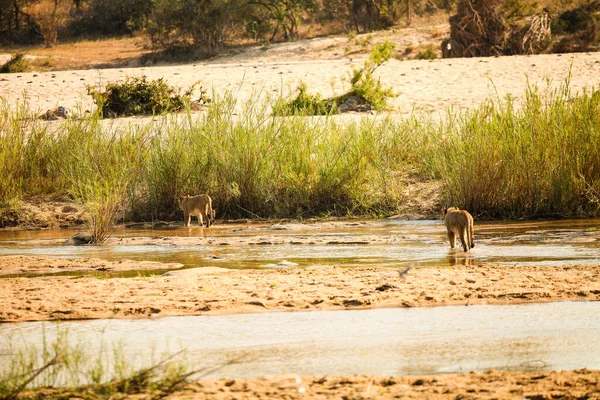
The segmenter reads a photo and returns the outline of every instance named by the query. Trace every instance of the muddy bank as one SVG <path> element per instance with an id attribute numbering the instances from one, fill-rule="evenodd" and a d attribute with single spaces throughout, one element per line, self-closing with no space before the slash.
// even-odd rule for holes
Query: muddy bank
<path id="1" fill-rule="evenodd" d="M 376 376 L 362 375 L 339 377 L 334 376 L 318 377 L 287 375 L 250 379 L 204 379 L 183 384 L 164 397 L 177 400 L 204 398 L 219 400 L 232 399 L 307 399 L 392 399 L 396 398 L 415 399 L 542 399 L 600 399 L 600 371 L 583 369 L 574 371 L 546 372 L 515 372 L 491 370 L 483 373 L 444 374 L 420 376 Z M 66 397 L 65 393 L 44 389 L 27 395 L 40 395 L 48 397 Z M 66 391 L 72 396 L 85 397 L 86 389 Z M 151 398 L 151 394 L 146 392 L 135 396 L 140 399 Z"/>
<path id="2" fill-rule="evenodd" d="M 6 322 L 69 319 L 125 318 L 170 315 L 191 315 L 306 310 L 363 309 L 382 307 L 405 307 L 484 304 L 512 304 L 566 300 L 600 300 L 600 265 L 540 266 L 482 265 L 443 267 L 414 267 L 409 270 L 378 267 L 358 267 L 348 268 L 314 265 L 303 269 L 289 265 L 278 269 L 264 270 L 231 270 L 220 268 L 201 268 L 167 272 L 160 276 L 104 279 L 92 276 L 21 278 L 0 278 L 0 321 Z M 92 261 L 76 260 L 83 268 Z M 0 265 L 5 265 L 7 257 L 2 257 Z"/>

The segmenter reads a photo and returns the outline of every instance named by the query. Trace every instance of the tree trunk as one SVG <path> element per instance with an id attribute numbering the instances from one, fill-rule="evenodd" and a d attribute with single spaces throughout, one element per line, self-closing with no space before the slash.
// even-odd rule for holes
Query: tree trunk
<path id="1" fill-rule="evenodd" d="M 20 27 L 19 17 L 20 11 L 19 4 L 18 6 L 17 0 L 15 0 L 13 1 L 15 13 L 14 17 L 16 18 L 14 19 L 15 25 L 15 30 L 18 31 Z"/>

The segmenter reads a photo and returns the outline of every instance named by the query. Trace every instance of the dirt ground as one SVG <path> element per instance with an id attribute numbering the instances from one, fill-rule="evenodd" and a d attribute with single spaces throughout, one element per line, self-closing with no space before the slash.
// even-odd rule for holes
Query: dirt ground
<path id="1" fill-rule="evenodd" d="M 159 276 L 105 279 L 92 276 L 23 278 L 0 278 L 0 322 L 7 322 L 91 318 L 146 318 L 167 315 L 188 315 L 320 310 L 486 304 L 512 304 L 566 300 L 600 300 L 600 265 L 542 266 L 512 266 L 483 264 L 446 267 L 382 268 L 351 268 L 315 266 L 306 268 L 291 267 L 271 270 L 230 270 L 216 267 L 169 271 Z M 172 399 L 393 399 L 600 399 L 600 371 L 492 371 L 483 373 L 443 374 L 424 376 L 306 376 L 286 375 L 247 379 L 202 379 L 188 382 L 166 397 Z M 2 256 L 0 260 L 0 274 L 18 270 L 29 274 L 59 270 L 86 271 L 101 268 L 110 271 L 128 270 L 137 263 L 129 261 L 112 262 L 96 259 L 64 259 L 39 256 Z M 175 269 L 178 264 L 140 263 L 139 268 Z M 44 398 L 65 397 L 52 390 L 44 392 Z M 135 395 L 135 399 L 151 398 L 152 394 Z"/>
<path id="2" fill-rule="evenodd" d="M 485 304 L 512 304 L 566 300 L 600 300 L 600 265 L 576 265 L 555 267 L 541 266 L 510 266 L 483 264 L 479 265 L 458 265 L 451 267 L 415 267 L 408 270 L 378 267 L 359 267 L 347 268 L 316 265 L 304 268 L 293 267 L 264 270 L 232 270 L 221 268 L 197 268 L 166 272 L 158 276 L 104 279 L 96 276 L 74 276 L 0 279 L 0 322 L 11 322 L 62 319 L 119 318 L 176 315 L 211 315 L 276 311 L 355 309 L 367 309 L 381 307 L 406 307 Z M 118 270 L 131 270 L 132 262 L 100 262 L 94 259 L 65 260 L 42 257 L 2 256 L 0 260 L 0 272 L 23 271 L 39 273 L 45 269 L 51 271 Z M 169 269 L 177 266 L 172 264 L 142 263 L 143 268 Z"/>
<path id="3" fill-rule="evenodd" d="M 187 399 L 208 398 L 217 400 L 226 399 L 355 399 L 537 399 L 600 399 L 600 371 L 585 370 L 552 372 L 512 372 L 491 370 L 484 373 L 449 374 L 430 376 L 396 376 L 392 377 L 359 375 L 350 377 L 276 377 L 253 379 L 208 379 L 188 384 L 185 388 L 168 397 L 175 399 Z"/>
<path id="4" fill-rule="evenodd" d="M 491 370 L 484 372 L 414 376 L 377 376 L 365 375 L 343 376 L 312 376 L 282 375 L 245 379 L 203 379 L 186 383 L 160 398 L 177 400 L 198 399 L 224 400 L 273 399 L 418 399 L 461 399 L 466 400 L 485 399 L 506 400 L 521 399 L 544 400 L 558 399 L 567 400 L 584 399 L 589 400 L 600 399 L 600 371 L 583 369 L 572 371 L 552 371 L 532 372 Z M 62 393 L 55 389 L 43 389 L 24 396 L 42 398 L 86 398 L 85 390 L 78 389 Z M 156 393 L 144 393 L 123 397 L 141 400 L 155 398 Z"/>

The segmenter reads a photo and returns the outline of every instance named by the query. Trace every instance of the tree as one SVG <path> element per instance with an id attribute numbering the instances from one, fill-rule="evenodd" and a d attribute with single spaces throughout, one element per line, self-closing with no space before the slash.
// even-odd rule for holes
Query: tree
<path id="1" fill-rule="evenodd" d="M 150 35 L 153 44 L 157 47 L 167 48 L 182 45 L 193 45 L 209 56 L 216 54 L 221 50 L 229 36 L 233 33 L 236 19 L 237 3 L 233 0 L 156 0 L 154 9 L 147 20 L 145 31 Z"/>
<path id="2" fill-rule="evenodd" d="M 283 32 L 284 40 L 296 40 L 298 37 L 298 27 L 300 23 L 300 18 L 303 13 L 312 10 L 315 5 L 313 0 L 249 0 L 247 5 L 256 6 L 265 10 L 268 17 L 275 22 L 271 39 L 272 41 L 278 33 L 280 28 Z"/>
<path id="3" fill-rule="evenodd" d="M 27 5 L 24 9 L 33 19 L 37 23 L 46 47 L 52 47 L 57 43 L 58 37 L 58 31 L 66 26 L 68 20 L 70 8 L 73 6 L 71 0 L 38 0 Z"/>

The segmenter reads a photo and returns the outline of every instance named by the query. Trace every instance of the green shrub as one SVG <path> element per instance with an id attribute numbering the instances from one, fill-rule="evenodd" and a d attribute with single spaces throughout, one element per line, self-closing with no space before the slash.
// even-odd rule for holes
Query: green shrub
<path id="1" fill-rule="evenodd" d="M 320 94 L 311 95 L 307 91 L 308 88 L 306 82 L 301 82 L 297 88 L 298 94 L 293 100 L 286 102 L 282 97 L 278 98 L 273 107 L 273 113 L 276 115 L 326 115 L 331 114 L 336 105 L 335 101 L 331 99 L 329 100 L 321 98 Z"/>
<path id="2" fill-rule="evenodd" d="M 178 89 L 171 87 L 161 78 L 149 82 L 144 75 L 140 78 L 135 77 L 129 78 L 123 83 L 107 83 L 105 92 L 100 92 L 91 86 L 87 86 L 88 93 L 92 96 L 95 103 L 101 111 L 104 118 L 109 117 L 141 115 L 149 115 L 180 111 L 184 109 L 186 105 L 190 103 L 190 98 L 195 87 L 198 83 L 195 84 L 182 95 L 178 93 Z"/>
<path id="3" fill-rule="evenodd" d="M 430 60 L 438 58 L 438 54 L 437 49 L 432 45 L 428 45 L 425 49 L 418 51 L 416 55 L 415 54 L 415 59 L 422 60 Z"/>
<path id="4" fill-rule="evenodd" d="M 278 99 L 274 106 L 273 113 L 277 115 L 327 115 L 336 111 L 339 105 L 351 98 L 357 98 L 363 103 L 376 110 L 385 109 L 389 98 L 397 96 L 392 87 L 384 88 L 379 79 L 375 79 L 373 74 L 376 69 L 392 58 L 396 45 L 386 40 L 374 46 L 368 58 L 361 69 L 353 67 L 350 76 L 350 90 L 345 94 L 327 99 L 322 99 L 320 94 L 312 95 L 307 93 L 307 85 L 303 82 L 297 87 L 298 95 L 292 100 Z"/>
<path id="5" fill-rule="evenodd" d="M 364 63 L 363 68 L 357 69 L 353 67 L 350 80 L 351 86 L 351 90 L 346 94 L 340 97 L 339 102 L 343 102 L 346 99 L 353 96 L 357 96 L 363 99 L 376 110 L 380 110 L 386 107 L 387 101 L 390 97 L 396 97 L 392 87 L 384 88 L 379 79 L 375 79 L 373 75 L 375 70 L 393 57 L 396 45 L 386 40 L 374 46 L 371 51 L 369 59 Z"/>
<path id="6" fill-rule="evenodd" d="M 24 58 L 25 54 L 20 52 L 15 54 L 5 63 L 0 67 L 0 73 L 12 73 L 25 72 L 29 67 L 29 62 Z"/>

